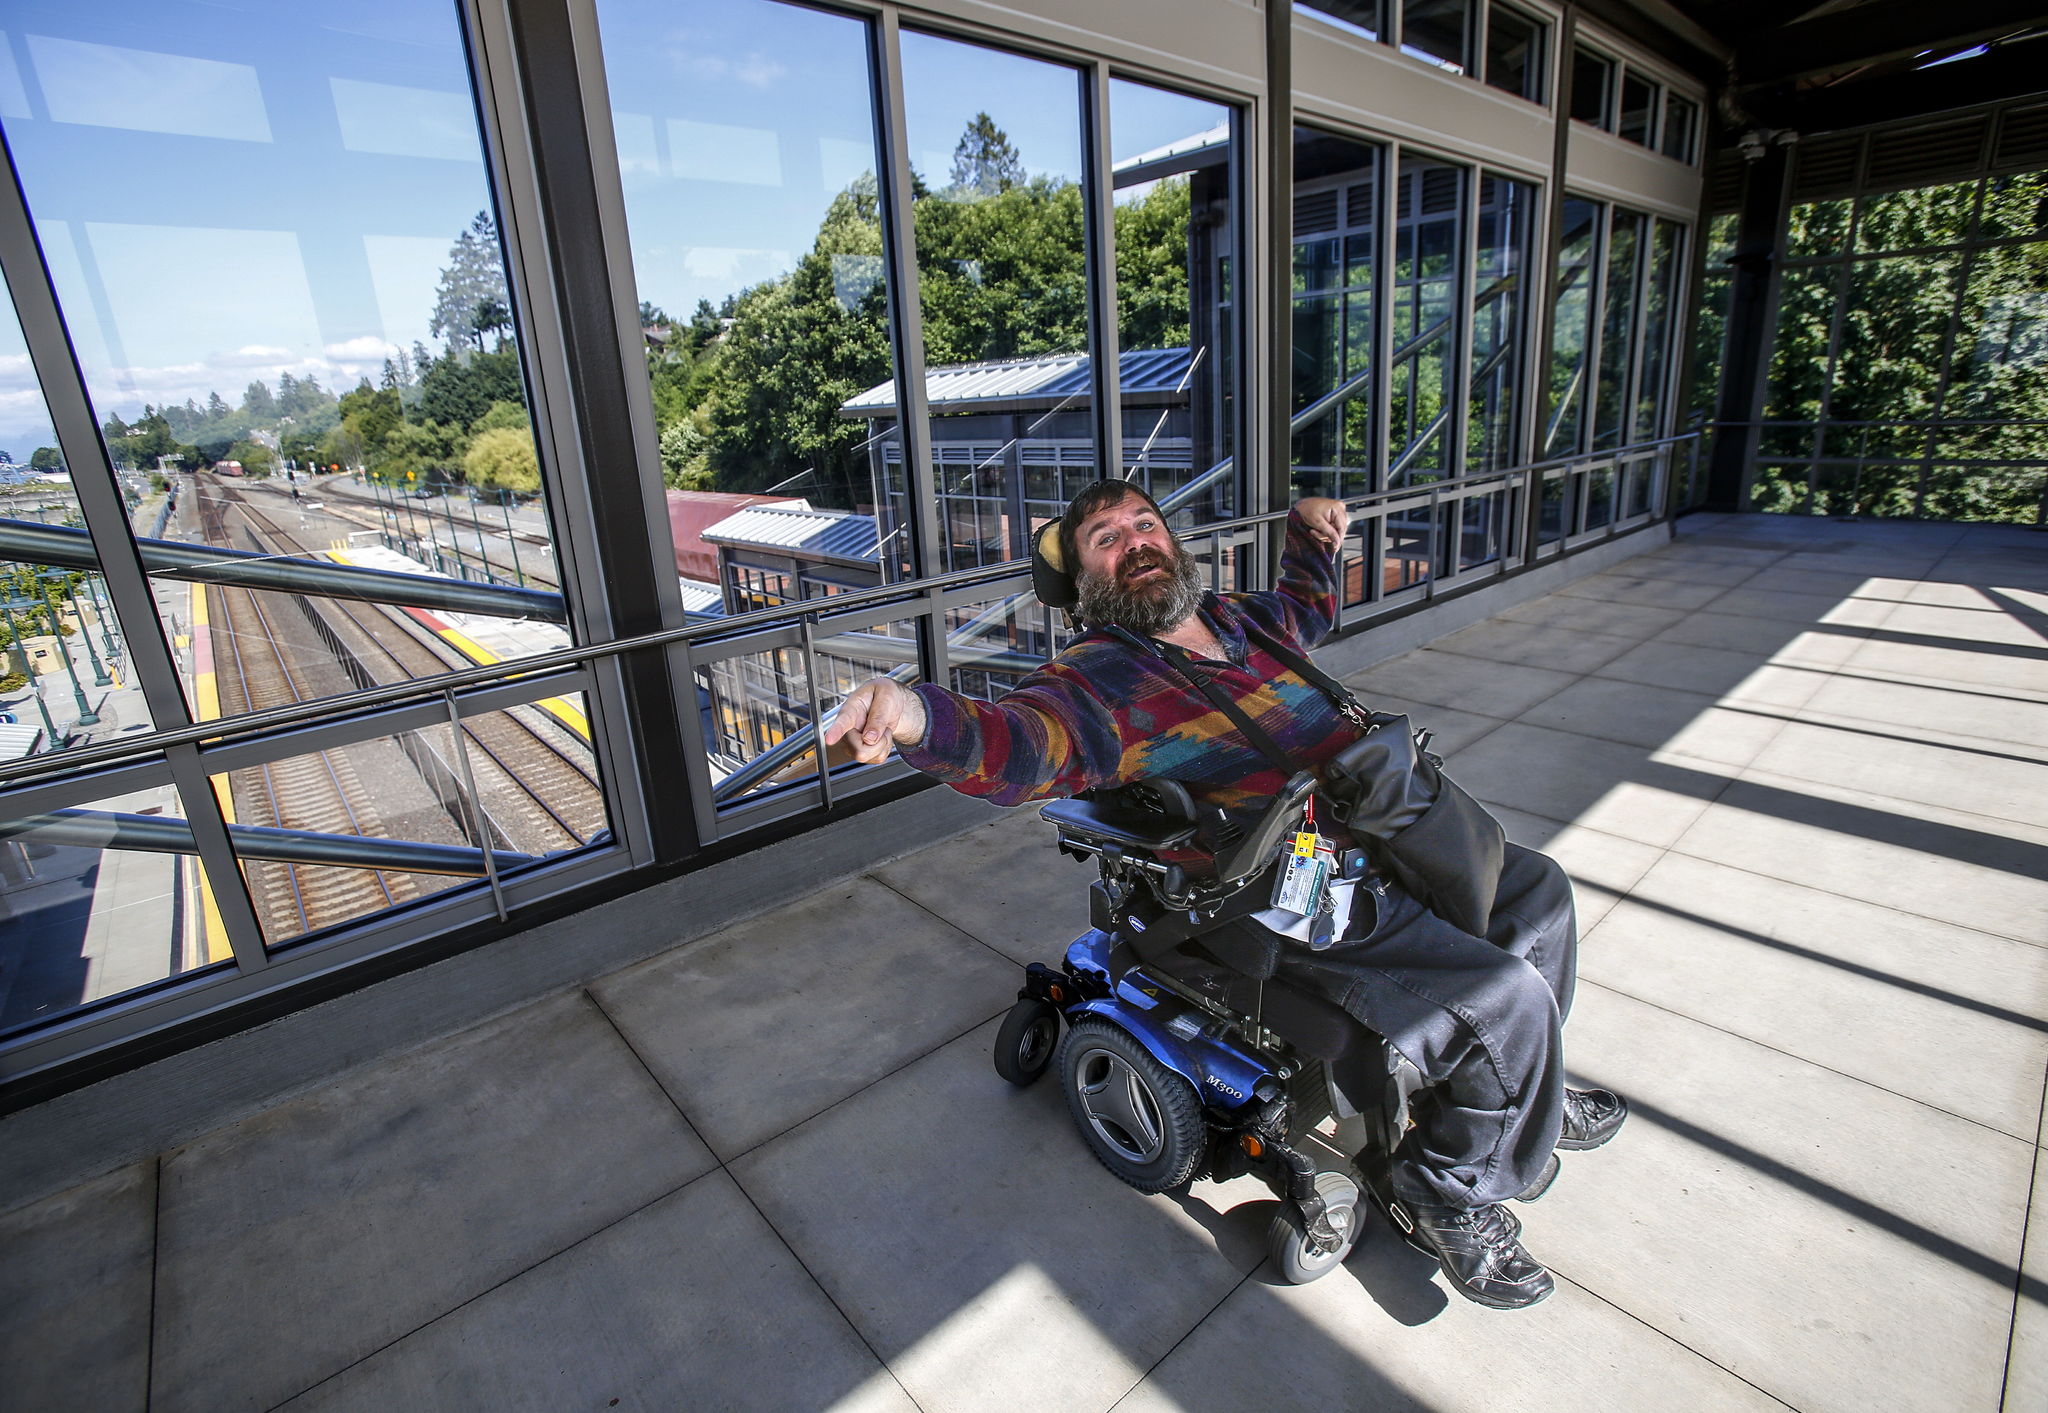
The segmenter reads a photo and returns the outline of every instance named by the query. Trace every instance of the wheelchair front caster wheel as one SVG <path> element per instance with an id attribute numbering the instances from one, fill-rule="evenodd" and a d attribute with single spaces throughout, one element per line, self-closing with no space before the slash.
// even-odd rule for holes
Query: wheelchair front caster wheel
<path id="1" fill-rule="evenodd" d="M 1032 998 L 1017 1000 L 1006 1015 L 999 1029 L 994 1048 L 994 1066 L 1000 1076 L 1013 1085 L 1025 1087 L 1039 1079 L 1050 1065 L 1056 1050 L 1060 1030 L 1059 1012 L 1050 1003 Z"/>
<path id="2" fill-rule="evenodd" d="M 1321 1252 L 1310 1238 L 1300 1210 L 1293 1201 L 1284 1202 L 1269 1227 L 1268 1248 L 1278 1270 L 1290 1283 L 1300 1285 L 1317 1280 L 1341 1264 L 1356 1244 L 1360 1230 L 1359 1190 L 1348 1178 L 1338 1172 L 1322 1172 L 1315 1179 L 1315 1187 L 1325 1203 L 1327 1219 L 1340 1239 L 1335 1251 Z"/>

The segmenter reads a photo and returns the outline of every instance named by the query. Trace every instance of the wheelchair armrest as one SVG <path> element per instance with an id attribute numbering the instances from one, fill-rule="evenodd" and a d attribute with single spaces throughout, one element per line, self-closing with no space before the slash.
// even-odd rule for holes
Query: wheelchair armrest
<path id="1" fill-rule="evenodd" d="M 1216 883 L 1227 886 L 1250 876 L 1264 867 L 1287 834 L 1292 832 L 1317 784 L 1317 779 L 1311 772 L 1303 771 L 1296 774 L 1272 801 L 1244 837 L 1217 858 Z"/>
<path id="2" fill-rule="evenodd" d="M 1060 829 L 1063 834 L 1071 833 L 1090 839 L 1156 852 L 1184 845 L 1195 836 L 1197 824 L 1153 813 L 1139 813 L 1100 799 L 1072 798 L 1049 801 L 1040 809 L 1040 816 Z"/>

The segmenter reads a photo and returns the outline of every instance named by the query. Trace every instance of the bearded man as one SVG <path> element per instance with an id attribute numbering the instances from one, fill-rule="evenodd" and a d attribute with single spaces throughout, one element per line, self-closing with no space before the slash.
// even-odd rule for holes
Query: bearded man
<path id="1" fill-rule="evenodd" d="M 1349 519 L 1341 501 L 1305 498 L 1290 511 L 1279 586 L 1269 593 L 1206 594 L 1196 567 L 1149 496 L 1127 482 L 1101 481 L 1081 492 L 1057 527 L 1061 562 L 1073 570 L 1085 632 L 994 703 L 878 678 L 849 695 L 823 739 L 850 742 L 859 761 L 881 761 L 895 747 L 908 763 L 961 791 L 1007 806 L 1161 776 L 1225 811 L 1254 812 L 1281 790 L 1290 774 L 1255 746 L 1185 674 L 1201 673 L 1296 763 L 1317 769 L 1361 736 L 1332 701 L 1261 644 L 1276 640 L 1304 655 L 1334 623 L 1337 551 Z M 1433 914 L 1386 877 L 1354 890 L 1352 912 L 1333 946 L 1282 945 L 1278 974 L 1344 1008 L 1413 1063 L 1433 1090 L 1395 1159 L 1393 1189 L 1415 1224 L 1407 1239 L 1434 1257 L 1460 1294 L 1494 1308 L 1523 1308 L 1551 1293 L 1551 1274 L 1525 1252 L 1504 1200 L 1538 1196 L 1557 1172 L 1553 1150 L 1594 1148 L 1612 1136 L 1627 1114 L 1617 1095 L 1565 1088 L 1559 1032 L 1572 995 L 1576 933 L 1569 883 L 1545 856 L 1509 844 L 1486 936 L 1468 934 Z"/>

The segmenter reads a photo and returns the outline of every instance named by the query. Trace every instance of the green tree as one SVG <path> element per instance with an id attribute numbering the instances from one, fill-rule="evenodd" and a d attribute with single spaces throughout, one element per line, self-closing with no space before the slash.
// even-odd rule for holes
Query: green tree
<path id="1" fill-rule="evenodd" d="M 522 403 L 501 400 L 493 402 L 483 415 L 476 419 L 470 426 L 471 433 L 476 434 L 499 429 L 525 431 L 530 429 L 530 419 Z"/>
<path id="2" fill-rule="evenodd" d="M 372 457 L 380 451 L 386 438 L 402 419 L 399 395 L 395 389 L 372 389 L 366 378 L 358 387 L 342 397 L 338 404 L 342 424 L 356 440 L 365 458 Z"/>
<path id="3" fill-rule="evenodd" d="M 422 419 L 465 427 L 484 415 L 495 401 L 523 402 L 523 387 L 516 352 L 509 349 L 435 359 L 422 378 L 418 411 Z"/>
<path id="4" fill-rule="evenodd" d="M 266 445 L 250 440 L 242 440 L 234 443 L 226 449 L 226 458 L 240 462 L 246 474 L 253 477 L 266 478 L 275 473 L 277 457 Z"/>
<path id="5" fill-rule="evenodd" d="M 60 449 L 52 446 L 44 446 L 36 449 L 32 454 L 29 465 L 32 469 L 40 471 L 64 471 L 66 467 Z"/>
<path id="6" fill-rule="evenodd" d="M 259 424 L 269 423 L 279 415 L 277 402 L 268 385 L 259 379 L 250 382 L 245 389 L 242 407 L 245 416 Z"/>
<path id="7" fill-rule="evenodd" d="M 997 195 L 1025 182 L 1026 172 L 1019 152 L 987 112 L 981 111 L 969 122 L 953 153 L 949 179 L 956 190 L 983 196 Z"/>
<path id="8" fill-rule="evenodd" d="M 494 428 L 477 435 L 463 459 L 463 467 L 470 484 L 477 487 L 494 488 L 520 493 L 533 493 L 540 489 L 539 466 L 531 433 L 509 428 Z"/>
<path id="9" fill-rule="evenodd" d="M 447 482 L 458 479 L 465 444 L 456 430 L 435 422 L 401 422 L 386 436 L 380 456 L 373 466 L 378 479 L 390 484 Z"/>
<path id="10" fill-rule="evenodd" d="M 479 353 L 485 350 L 484 335 L 507 322 L 508 296 L 496 227 L 488 212 L 480 211 L 466 230 L 459 234 L 450 252 L 449 264 L 441 271 L 429 328 L 452 351 L 459 347 L 474 347 Z"/>

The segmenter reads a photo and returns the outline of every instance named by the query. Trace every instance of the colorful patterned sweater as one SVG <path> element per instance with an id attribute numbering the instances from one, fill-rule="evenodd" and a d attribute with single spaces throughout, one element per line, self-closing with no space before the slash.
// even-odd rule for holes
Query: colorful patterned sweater
<path id="1" fill-rule="evenodd" d="M 1287 779 L 1172 663 L 1104 632 L 1088 631 L 995 702 L 976 701 L 931 684 L 917 686 L 930 722 L 924 742 L 901 753 L 910 764 L 961 791 L 1006 806 L 1149 777 L 1168 777 L 1183 783 L 1194 797 L 1230 810 L 1256 806 L 1276 793 Z M 1202 610 L 1231 661 L 1194 660 L 1194 671 L 1208 675 L 1291 756 L 1306 765 L 1319 765 L 1358 737 L 1322 693 L 1247 639 L 1246 622 L 1304 653 L 1326 635 L 1335 618 L 1335 556 L 1311 537 L 1297 514 L 1289 516 L 1279 588 L 1267 593 L 1204 595 Z"/>

